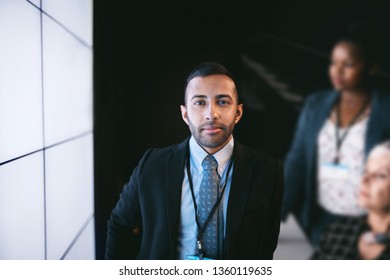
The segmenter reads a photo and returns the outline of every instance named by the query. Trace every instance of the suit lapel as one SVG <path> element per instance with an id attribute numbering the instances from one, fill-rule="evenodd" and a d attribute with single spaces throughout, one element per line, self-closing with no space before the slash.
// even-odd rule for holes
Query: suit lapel
<path id="1" fill-rule="evenodd" d="M 228 203 L 226 235 L 226 257 L 229 258 L 234 252 L 245 211 L 247 198 L 248 198 L 251 182 L 253 170 L 253 165 L 250 161 L 250 155 L 246 148 L 236 141 L 235 144 L 233 153 L 234 163 L 234 167 Z"/>
<path id="2" fill-rule="evenodd" d="M 309 149 L 310 153 L 310 158 L 316 157 L 317 149 L 317 141 L 318 135 L 328 117 L 329 117 L 331 111 L 335 103 L 339 97 L 339 93 L 333 90 L 334 91 L 329 92 L 324 100 L 322 104 L 318 104 L 315 108 L 315 117 L 312 118 L 311 123 L 308 127 L 309 135 L 306 136 L 312 140 L 305 142 L 310 145 Z"/>
<path id="3" fill-rule="evenodd" d="M 184 171 L 185 161 L 187 156 L 188 146 L 188 139 L 178 145 L 177 148 L 172 148 L 171 153 L 167 156 L 166 173 L 166 201 L 168 222 L 169 238 L 171 246 L 170 247 L 172 251 L 172 258 L 176 258 L 176 251 L 178 235 L 178 230 L 180 214 L 181 202 L 182 185 L 184 176 Z"/>
<path id="4" fill-rule="evenodd" d="M 307 125 L 307 132 L 308 130 L 306 145 L 307 158 L 311 160 L 307 167 L 307 174 L 311 174 L 310 180 L 314 186 L 315 184 L 315 177 L 317 165 L 317 142 L 318 136 L 325 122 L 329 116 L 335 103 L 339 97 L 339 93 L 333 90 L 334 91 L 329 92 L 325 98 L 321 103 L 315 104 L 316 105 L 313 110 L 315 111 L 311 120 L 311 123 Z M 308 196 L 312 198 L 316 197 L 316 188 L 307 187 Z"/>

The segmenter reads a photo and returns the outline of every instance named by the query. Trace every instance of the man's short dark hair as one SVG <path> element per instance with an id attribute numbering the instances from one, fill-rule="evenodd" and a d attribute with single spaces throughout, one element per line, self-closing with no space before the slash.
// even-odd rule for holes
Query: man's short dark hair
<path id="1" fill-rule="evenodd" d="M 193 79 L 197 77 L 206 77 L 212 75 L 225 75 L 229 77 L 233 82 L 236 88 L 237 99 L 237 103 L 239 103 L 238 93 L 237 88 L 237 84 L 234 76 L 227 68 L 222 65 L 215 62 L 203 62 L 195 67 L 188 76 L 186 80 L 185 89 L 185 93 L 189 82 Z M 185 100 L 186 98 L 186 93 L 185 95 Z"/>

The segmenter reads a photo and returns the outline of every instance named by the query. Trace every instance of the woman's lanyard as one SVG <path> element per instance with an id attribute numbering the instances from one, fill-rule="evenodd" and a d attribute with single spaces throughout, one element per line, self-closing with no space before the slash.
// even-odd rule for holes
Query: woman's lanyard
<path id="1" fill-rule="evenodd" d="M 223 184 L 222 190 L 218 198 L 202 226 L 200 224 L 197 213 L 198 213 L 196 199 L 195 199 L 193 183 L 191 174 L 190 169 L 190 163 L 189 156 L 187 157 L 186 166 L 186 170 L 189 182 L 189 184 L 193 201 L 195 213 L 195 218 L 198 230 L 197 239 L 197 246 L 199 253 L 199 260 L 203 259 L 203 250 L 202 246 L 201 237 L 206 229 L 209 222 L 213 216 L 216 210 L 219 206 L 221 202 L 223 195 L 227 185 L 228 179 L 229 174 L 232 166 L 233 161 L 234 160 L 230 159 L 229 163 L 225 177 L 224 186 Z"/>
<path id="2" fill-rule="evenodd" d="M 341 121 L 340 112 L 341 103 L 341 99 L 339 98 L 338 104 L 336 110 L 336 131 L 335 129 L 336 137 L 336 155 L 334 160 L 334 164 L 339 164 L 340 156 L 340 152 L 341 146 L 343 142 L 348 134 L 352 126 L 364 112 L 368 106 L 371 98 L 368 98 L 359 111 L 353 118 L 348 125 L 344 134 L 340 137 L 339 133 L 339 129 Z"/>

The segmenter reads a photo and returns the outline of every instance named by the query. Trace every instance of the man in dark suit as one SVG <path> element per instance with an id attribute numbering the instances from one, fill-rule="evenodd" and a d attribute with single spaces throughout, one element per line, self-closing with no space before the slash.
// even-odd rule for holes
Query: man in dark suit
<path id="1" fill-rule="evenodd" d="M 229 71 L 221 65 L 211 62 L 206 62 L 197 66 L 188 77 L 185 93 L 185 105 L 181 106 L 182 117 L 191 130 L 191 137 L 180 144 L 161 149 L 150 149 L 145 153 L 122 192 L 120 198 L 109 219 L 106 248 L 106 259 L 272 259 L 279 235 L 281 204 L 283 189 L 283 169 L 281 161 L 244 146 L 233 139 L 233 129 L 242 117 L 243 107 L 239 102 L 235 82 Z"/>

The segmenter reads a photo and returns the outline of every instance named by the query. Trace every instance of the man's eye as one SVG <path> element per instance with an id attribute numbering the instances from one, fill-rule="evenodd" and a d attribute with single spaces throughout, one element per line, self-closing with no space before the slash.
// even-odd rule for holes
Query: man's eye
<path id="1" fill-rule="evenodd" d="M 206 103 L 203 101 L 196 101 L 195 100 L 194 105 L 203 105 Z"/>
<path id="2" fill-rule="evenodd" d="M 218 103 L 220 105 L 225 105 L 229 104 L 229 102 L 225 100 L 219 100 Z"/>

